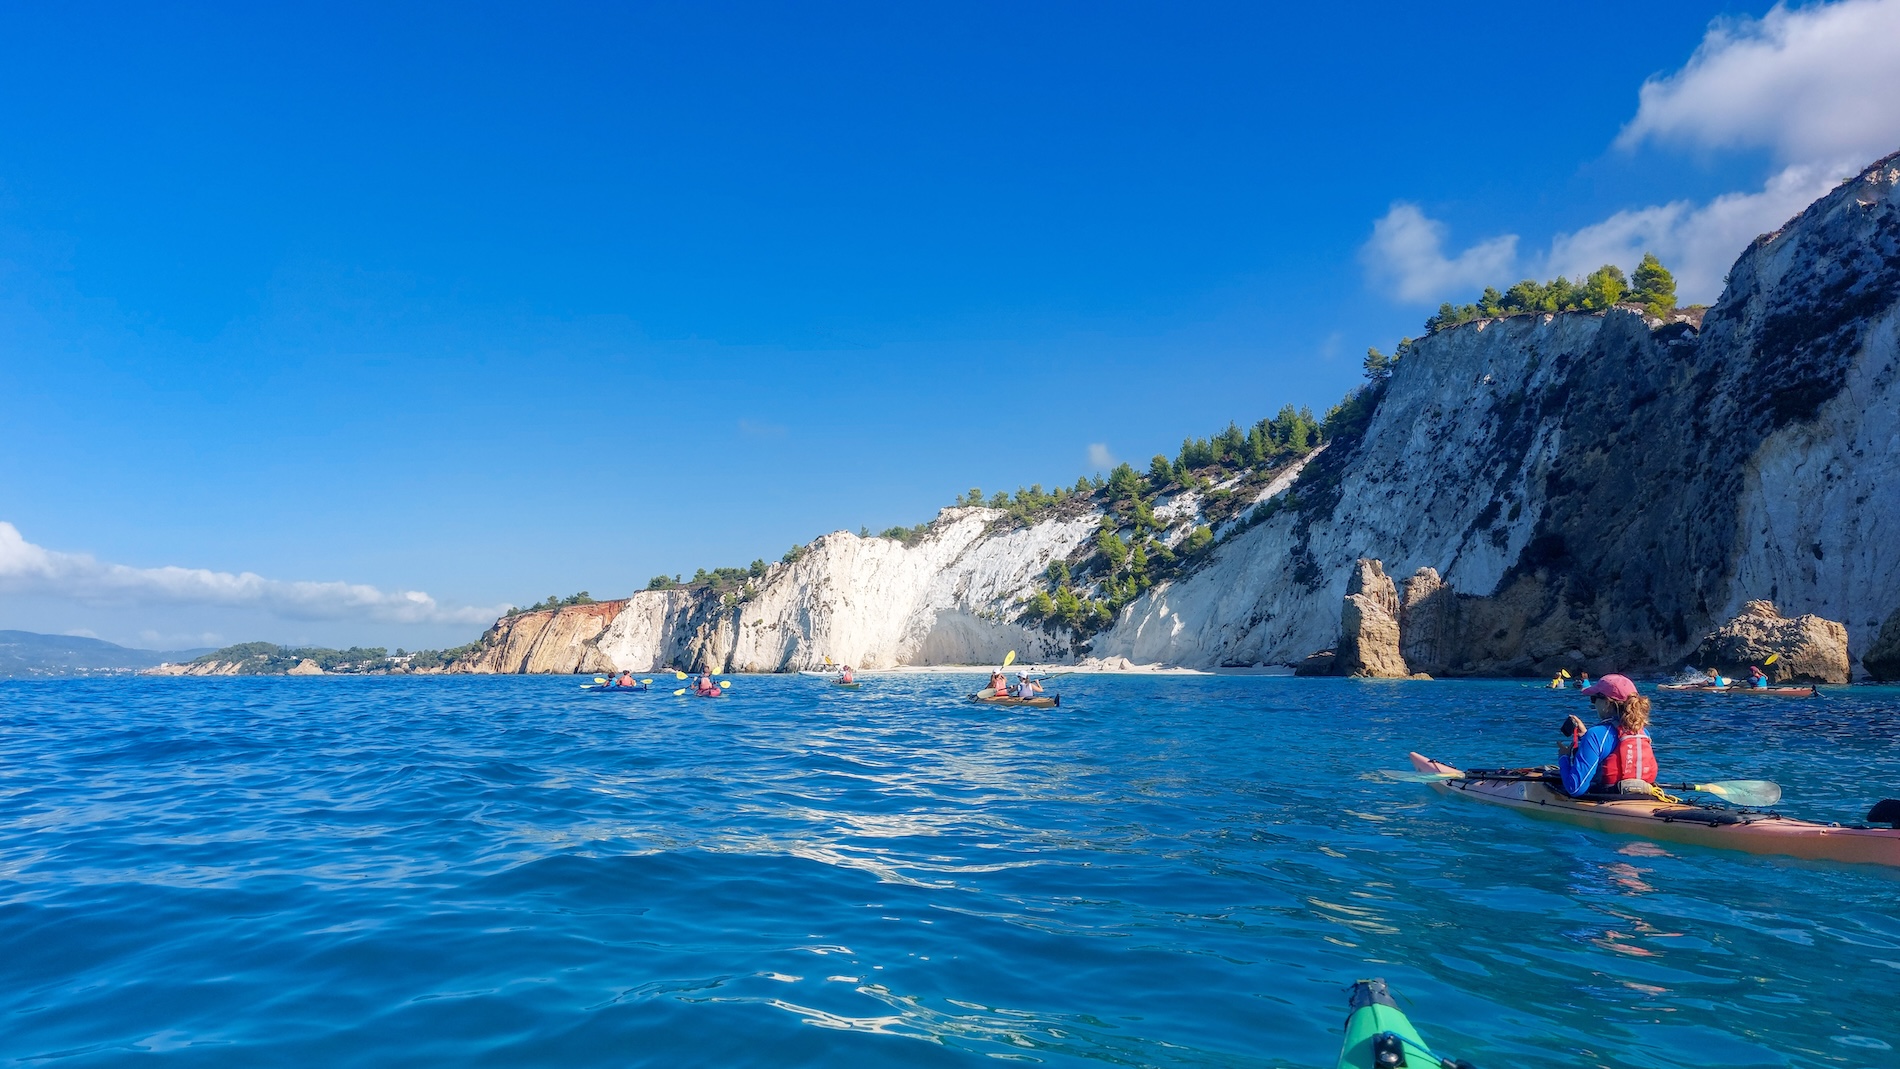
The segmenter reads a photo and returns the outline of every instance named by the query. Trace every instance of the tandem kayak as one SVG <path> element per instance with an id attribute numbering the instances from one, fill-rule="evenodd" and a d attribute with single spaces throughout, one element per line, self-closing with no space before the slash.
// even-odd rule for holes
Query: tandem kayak
<path id="1" fill-rule="evenodd" d="M 1572 798 L 1551 782 L 1516 772 L 1495 771 L 1496 778 L 1486 779 L 1484 771 L 1465 772 L 1414 752 L 1408 756 L 1417 772 L 1447 777 L 1431 784 L 1434 790 L 1509 807 L 1534 816 L 1563 821 L 1596 830 L 1663 841 L 1809 859 L 1900 866 L 1900 827 L 1825 824 L 1788 818 L 1771 811 L 1729 808 L 1712 804 L 1661 801 L 1649 798 Z M 1900 802 L 1889 800 L 1876 804 L 1866 819 L 1878 822 L 1900 821 Z"/>
<path id="2" fill-rule="evenodd" d="M 1762 688 L 1743 685 L 1733 685 L 1726 687 L 1718 687 L 1705 684 L 1659 684 L 1657 689 L 1676 692 L 1692 692 L 1714 694 L 1809 698 L 1815 697 L 1819 694 L 1816 686 L 1774 686 Z"/>
<path id="3" fill-rule="evenodd" d="M 856 689 L 861 687 L 862 683 L 858 681 L 846 682 L 842 680 L 832 680 L 832 685 L 837 687 L 849 689 Z"/>
<path id="4" fill-rule="evenodd" d="M 1474 1069 L 1468 1061 L 1443 1058 L 1431 1051 L 1392 998 L 1384 980 L 1374 979 L 1355 982 L 1351 991 L 1345 1038 L 1336 1069 L 1385 1069 L 1405 1066 Z"/>
<path id="5" fill-rule="evenodd" d="M 614 684 L 581 684 L 581 690 L 593 693 L 610 692 L 633 693 L 647 692 L 649 688 L 645 683 L 632 686 L 621 686 Z"/>
<path id="6" fill-rule="evenodd" d="M 981 703 L 1010 706 L 1022 706 L 1040 708 L 1051 708 L 1060 706 L 1060 695 L 1038 696 L 1026 699 L 995 695 L 988 687 L 983 690 L 970 696 L 970 700 Z"/>

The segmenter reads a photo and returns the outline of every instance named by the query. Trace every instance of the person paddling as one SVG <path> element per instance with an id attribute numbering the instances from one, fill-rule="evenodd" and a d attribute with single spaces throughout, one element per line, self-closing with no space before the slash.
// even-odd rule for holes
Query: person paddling
<path id="1" fill-rule="evenodd" d="M 839 681 L 840 683 L 849 684 L 855 682 L 853 669 L 849 666 L 844 666 L 841 671 L 841 675 Z"/>
<path id="2" fill-rule="evenodd" d="M 615 685 L 619 687 L 632 688 L 636 685 L 634 679 L 631 674 L 630 670 L 623 670 Z"/>
<path id="3" fill-rule="evenodd" d="M 1758 689 L 1766 689 L 1770 684 L 1769 680 L 1762 668 L 1758 666 L 1749 666 L 1749 682 L 1752 687 Z"/>
<path id="4" fill-rule="evenodd" d="M 694 693 L 698 696 L 707 697 L 718 696 L 720 689 L 707 671 L 702 671 L 695 680 L 693 685 Z"/>
<path id="5" fill-rule="evenodd" d="M 1716 689 L 1726 689 L 1734 682 L 1727 677 L 1722 676 L 1717 669 L 1711 668 L 1707 670 L 1707 686 Z"/>
<path id="6" fill-rule="evenodd" d="M 994 697 L 1010 697 L 1010 689 L 1005 673 L 999 669 L 992 672 L 988 687 Z"/>
<path id="7" fill-rule="evenodd" d="M 1559 770 L 1564 792 L 1574 797 L 1600 792 L 1654 796 L 1658 766 L 1646 728 L 1651 704 L 1625 675 L 1608 674 L 1583 691 L 1602 721 L 1586 731 L 1580 718 L 1568 716 L 1562 729 L 1569 741 L 1559 747 Z"/>
<path id="8" fill-rule="evenodd" d="M 1024 673 L 1019 673 L 1017 686 L 1011 688 L 1010 695 L 1019 699 L 1029 699 L 1042 691 L 1041 685 Z"/>

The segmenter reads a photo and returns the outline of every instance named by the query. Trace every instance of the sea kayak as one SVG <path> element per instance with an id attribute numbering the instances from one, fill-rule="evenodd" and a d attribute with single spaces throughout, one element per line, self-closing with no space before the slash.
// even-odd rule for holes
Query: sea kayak
<path id="1" fill-rule="evenodd" d="M 1706 684 L 1659 684 L 1657 689 L 1676 692 L 1690 692 L 1732 695 L 1810 698 L 1819 695 L 1816 686 L 1774 686 L 1761 688 L 1738 684 L 1725 687 L 1717 687 Z"/>
<path id="2" fill-rule="evenodd" d="M 1449 777 L 1432 783 L 1433 790 L 1506 806 L 1534 816 L 1558 820 L 1597 830 L 1663 841 L 1809 859 L 1900 866 L 1900 828 L 1827 824 L 1791 819 L 1774 812 L 1644 798 L 1610 799 L 1572 798 L 1549 780 L 1501 778 L 1520 774 L 1515 770 L 1487 780 L 1482 771 L 1468 773 L 1413 752 L 1409 758 L 1418 772 Z M 1900 803 L 1883 802 L 1876 805 L 1867 819 L 1874 821 L 1893 821 Z"/>
<path id="3" fill-rule="evenodd" d="M 1336 1069 L 1385 1069 L 1408 1066 L 1421 1068 L 1473 1069 L 1469 1062 L 1443 1058 L 1431 1051 L 1392 998 L 1384 980 L 1374 979 L 1355 982 L 1351 991 L 1345 1038 Z"/>
<path id="4" fill-rule="evenodd" d="M 1051 708 L 1060 706 L 1060 695 L 1037 696 L 1026 699 L 995 695 L 988 687 L 983 690 L 970 696 L 970 700 L 988 704 L 1042 708 Z"/>
<path id="5" fill-rule="evenodd" d="M 842 680 L 832 680 L 832 685 L 842 688 L 851 689 L 858 689 L 862 684 L 858 681 L 846 682 Z"/>
<path id="6" fill-rule="evenodd" d="M 614 684 L 581 684 L 581 690 L 593 693 L 611 692 L 630 693 L 646 692 L 649 688 L 645 683 L 632 686 L 621 686 Z"/>

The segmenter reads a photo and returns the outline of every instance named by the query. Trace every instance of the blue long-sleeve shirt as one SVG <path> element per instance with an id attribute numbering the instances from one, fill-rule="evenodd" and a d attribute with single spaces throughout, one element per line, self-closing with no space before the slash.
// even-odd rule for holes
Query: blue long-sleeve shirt
<path id="1" fill-rule="evenodd" d="M 1603 760 L 1618 744 L 1617 728 L 1611 723 L 1600 723 L 1584 732 L 1579 738 L 1574 754 L 1561 756 L 1559 762 L 1563 791 L 1574 797 L 1583 795 L 1593 789 Z"/>

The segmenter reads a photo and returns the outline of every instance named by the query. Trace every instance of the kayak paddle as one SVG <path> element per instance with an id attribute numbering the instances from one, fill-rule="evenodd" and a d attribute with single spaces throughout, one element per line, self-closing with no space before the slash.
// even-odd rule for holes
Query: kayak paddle
<path id="1" fill-rule="evenodd" d="M 1720 781 L 1703 784 L 1657 784 L 1661 788 L 1707 793 L 1749 808 L 1772 806 L 1782 798 L 1782 789 L 1776 782 L 1763 780 L 1737 780 L 1733 781 Z"/>
<path id="2" fill-rule="evenodd" d="M 1744 807 L 1753 808 L 1772 806 L 1782 798 L 1782 789 L 1776 782 L 1763 780 L 1734 780 L 1697 784 L 1683 783 L 1655 784 L 1660 789 L 1707 793 Z M 1522 774 L 1424 773 L 1381 769 L 1381 774 L 1398 781 L 1428 783 L 1468 778 L 1495 781 L 1547 781 L 1555 777 L 1538 774 Z"/>

